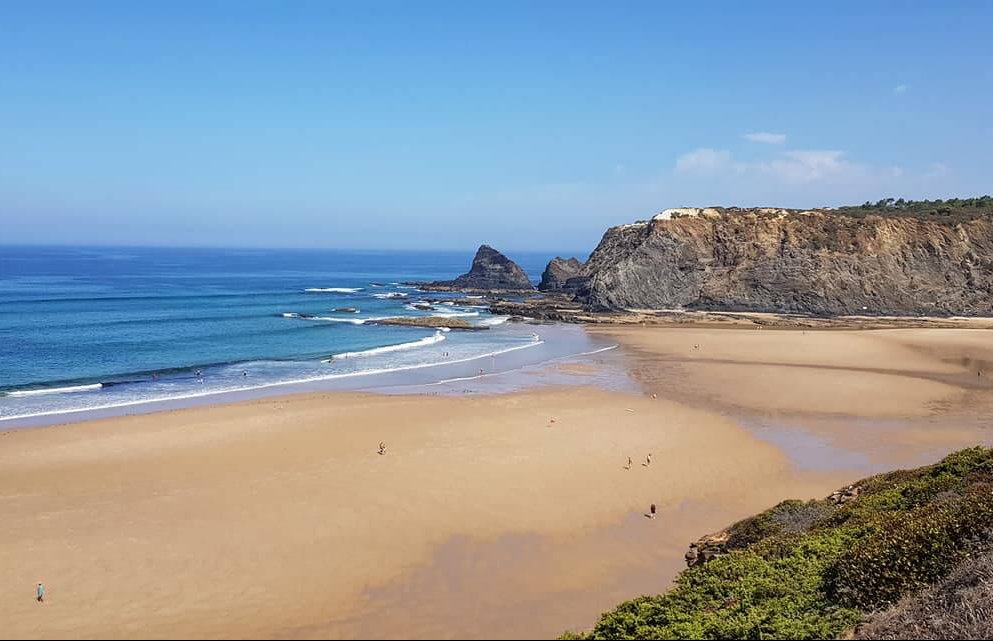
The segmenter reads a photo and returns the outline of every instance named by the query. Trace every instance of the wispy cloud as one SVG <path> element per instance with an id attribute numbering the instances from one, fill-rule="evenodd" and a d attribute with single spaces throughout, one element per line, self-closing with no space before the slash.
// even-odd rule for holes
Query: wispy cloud
<path id="1" fill-rule="evenodd" d="M 770 161 L 754 165 L 758 170 L 772 175 L 787 183 L 806 183 L 818 181 L 845 174 L 858 173 L 859 167 L 846 160 L 844 152 L 835 150 L 804 150 L 782 152 L 778 157 Z"/>
<path id="2" fill-rule="evenodd" d="M 895 167 L 884 168 L 865 165 L 850 161 L 841 150 L 787 150 L 778 152 L 768 158 L 751 161 L 738 161 L 730 151 L 707 148 L 700 148 L 677 157 L 675 168 L 677 173 L 687 175 L 732 177 L 738 176 L 765 183 L 771 180 L 772 184 L 799 185 L 868 179 L 885 174 L 891 177 L 900 177 L 902 169 Z"/>
<path id="3" fill-rule="evenodd" d="M 908 91 L 910 87 L 908 84 L 899 84 L 893 88 L 893 94 L 900 94 L 904 93 Z"/>
<path id="4" fill-rule="evenodd" d="M 757 143 L 777 145 L 785 143 L 787 137 L 785 134 L 765 132 L 746 133 L 742 137 L 746 140 Z"/>
<path id="5" fill-rule="evenodd" d="M 682 173 L 708 174 L 719 173 L 731 167 L 732 163 L 732 156 L 730 152 L 725 150 L 717 150 L 709 148 L 700 148 L 682 155 L 676 160 L 676 171 Z"/>

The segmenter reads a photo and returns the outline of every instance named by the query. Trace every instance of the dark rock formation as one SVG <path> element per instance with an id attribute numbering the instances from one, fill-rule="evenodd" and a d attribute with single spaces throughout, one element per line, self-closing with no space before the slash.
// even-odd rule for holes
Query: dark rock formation
<path id="1" fill-rule="evenodd" d="M 448 288 L 456 290 L 493 290 L 510 291 L 533 290 L 533 286 L 526 274 L 518 265 L 499 252 L 487 245 L 482 245 L 475 254 L 470 271 L 451 281 L 436 282 L 431 284 L 431 288 Z"/>
<path id="2" fill-rule="evenodd" d="M 428 316 L 410 317 L 402 316 L 398 317 L 383 318 L 368 322 L 369 324 L 411 327 L 434 328 L 443 328 L 461 330 L 484 331 L 490 329 L 487 325 L 474 325 L 461 318 L 450 318 L 434 316 Z"/>
<path id="3" fill-rule="evenodd" d="M 734 209 L 712 208 L 667 210 L 651 220 L 609 229 L 585 266 L 589 281 L 578 295 L 590 311 L 630 309 L 683 309 L 803 313 L 819 315 L 883 314 L 904 315 L 993 315 L 993 211 L 955 220 L 931 220 L 918 216 L 856 216 L 833 210 Z"/>
<path id="4" fill-rule="evenodd" d="M 556 257 L 549 262 L 543 273 L 538 289 L 542 291 L 557 292 L 576 291 L 582 286 L 583 278 L 583 265 L 577 258 L 568 258 Z"/>

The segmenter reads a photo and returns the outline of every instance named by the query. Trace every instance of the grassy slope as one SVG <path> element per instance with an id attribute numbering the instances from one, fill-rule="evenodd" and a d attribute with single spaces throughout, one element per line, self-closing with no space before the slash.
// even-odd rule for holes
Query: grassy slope
<path id="1" fill-rule="evenodd" d="M 602 639 L 700 638 L 708 639 L 833 638 L 866 618 L 867 613 L 887 608 L 905 596 L 937 583 L 987 541 L 993 531 L 993 449 L 973 448 L 952 454 L 936 465 L 909 471 L 899 471 L 866 479 L 856 484 L 861 494 L 841 506 L 829 499 L 808 502 L 788 501 L 732 527 L 728 545 L 729 553 L 703 565 L 683 571 L 672 590 L 664 595 L 636 598 L 603 615 L 593 630 L 581 638 Z"/>

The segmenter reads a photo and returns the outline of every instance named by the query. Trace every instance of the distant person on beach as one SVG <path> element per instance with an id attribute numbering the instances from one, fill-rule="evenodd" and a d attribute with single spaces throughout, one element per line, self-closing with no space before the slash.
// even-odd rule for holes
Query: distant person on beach
<path id="1" fill-rule="evenodd" d="M 386 446 L 384 442 L 380 442 L 379 447 L 378 454 L 380 455 L 384 455 L 388 452 Z"/>
<path id="2" fill-rule="evenodd" d="M 646 456 L 646 460 L 644 464 L 645 467 L 649 467 L 651 465 L 652 459 L 652 454 L 650 453 Z"/>
<path id="3" fill-rule="evenodd" d="M 629 470 L 631 469 L 632 465 L 632 461 L 631 456 L 627 457 L 627 463 L 624 469 Z"/>
<path id="4" fill-rule="evenodd" d="M 37 602 L 41 603 L 44 601 L 45 591 L 43 584 L 39 582 L 36 588 L 36 598 Z"/>
<path id="5" fill-rule="evenodd" d="M 655 519 L 656 515 L 656 504 L 652 503 L 650 507 L 650 517 L 648 518 Z"/>

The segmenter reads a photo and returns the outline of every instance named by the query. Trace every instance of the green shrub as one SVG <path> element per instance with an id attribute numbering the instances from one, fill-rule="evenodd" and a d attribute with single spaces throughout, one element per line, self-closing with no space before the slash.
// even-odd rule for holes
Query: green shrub
<path id="1" fill-rule="evenodd" d="M 972 487 L 964 496 L 934 502 L 905 513 L 882 515 L 870 536 L 856 542 L 838 561 L 829 573 L 829 588 L 834 598 L 843 605 L 871 610 L 891 604 L 909 591 L 921 588 L 943 577 L 959 562 L 968 555 L 972 542 L 993 528 L 993 486 L 983 484 Z"/>
<path id="2" fill-rule="evenodd" d="M 728 554 L 682 572 L 672 590 L 663 595 L 633 599 L 604 614 L 586 638 L 599 639 L 781 639 L 834 638 L 857 623 L 868 611 L 884 606 L 917 589 L 941 579 L 979 543 L 993 538 L 993 449 L 974 448 L 952 454 L 934 466 L 876 476 L 859 482 L 860 495 L 839 508 L 831 501 L 787 501 L 729 528 Z"/>
<path id="3" fill-rule="evenodd" d="M 791 534 L 807 531 L 816 524 L 832 515 L 837 508 L 829 501 L 811 501 L 787 500 L 760 514 L 738 522 L 729 528 L 729 536 L 726 546 L 728 550 L 742 549 L 776 535 Z"/>

